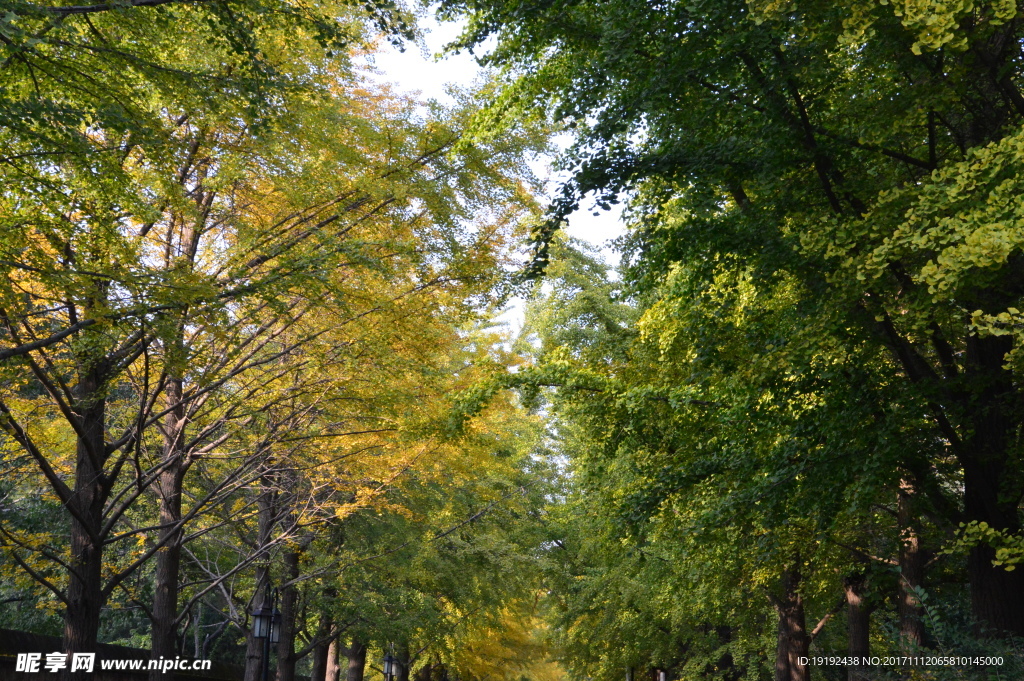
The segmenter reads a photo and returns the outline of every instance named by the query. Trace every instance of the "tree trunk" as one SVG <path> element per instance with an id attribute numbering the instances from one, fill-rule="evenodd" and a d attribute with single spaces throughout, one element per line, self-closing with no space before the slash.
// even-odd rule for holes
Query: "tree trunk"
<path id="1" fill-rule="evenodd" d="M 810 669 L 801 659 L 807 657 L 810 640 L 806 630 L 806 620 L 802 596 L 799 592 L 801 577 L 799 570 L 798 558 L 782 577 L 783 595 L 781 599 L 772 598 L 779 618 L 777 640 L 777 650 L 774 681 L 810 681 Z"/>
<path id="2" fill-rule="evenodd" d="M 313 651 L 312 656 L 312 664 L 310 676 L 310 681 L 326 681 L 329 655 L 331 651 L 330 643 L 325 642 L 316 646 Z"/>
<path id="3" fill-rule="evenodd" d="M 163 420 L 163 462 L 165 467 L 160 475 L 157 486 L 160 506 L 159 513 L 160 530 L 158 536 L 164 547 L 155 554 L 155 585 L 152 612 L 151 660 L 174 657 L 176 653 L 176 622 L 178 606 L 182 529 L 180 525 L 182 488 L 186 467 L 183 451 L 186 425 L 185 408 L 181 401 L 183 394 L 183 383 L 181 379 L 172 379 L 167 382 L 166 399 L 170 410 Z M 158 668 L 149 672 L 149 681 L 166 681 L 165 676 Z"/>
<path id="4" fill-rule="evenodd" d="M 396 681 L 410 681 L 410 670 L 412 661 L 408 642 L 403 642 L 398 648 L 396 655 L 398 662 L 398 673 L 396 677 Z"/>
<path id="5" fill-rule="evenodd" d="M 1020 636 L 1024 635 L 1024 572 L 1018 570 L 1009 572 L 1001 567 L 991 565 L 995 555 L 995 550 L 987 546 L 979 546 L 971 550 L 968 560 L 968 567 L 970 578 L 973 615 L 983 627 L 987 627 L 998 635 L 1008 633 Z"/>
<path id="6" fill-rule="evenodd" d="M 195 604 L 192 618 L 193 648 L 193 657 L 197 659 L 203 658 L 202 650 L 203 646 L 202 626 L 202 618 L 203 606 L 201 600 Z"/>
<path id="7" fill-rule="evenodd" d="M 298 552 L 289 550 L 283 555 L 284 569 L 284 578 L 287 584 L 281 591 L 281 627 L 279 641 L 277 645 L 278 665 L 277 681 L 295 681 L 296 652 L 294 644 L 296 633 L 298 591 L 295 582 L 299 576 L 299 560 L 300 556 Z"/>
<path id="8" fill-rule="evenodd" d="M 157 482 L 156 489 L 159 499 L 159 528 L 158 539 L 163 545 L 155 556 L 155 581 L 152 612 L 151 645 L 151 660 L 174 657 L 177 653 L 177 626 L 180 567 L 184 530 L 181 526 L 183 481 L 189 465 L 186 459 L 185 442 L 188 411 L 182 401 L 184 396 L 184 382 L 180 375 L 181 363 L 185 358 L 185 319 L 179 319 L 176 338 L 167 344 L 166 361 L 171 371 L 178 367 L 178 375 L 168 378 L 165 389 L 165 400 L 168 411 L 162 422 L 163 449 L 162 454 L 164 467 Z M 193 267 L 199 240 L 203 232 L 202 225 L 183 225 L 178 252 L 171 255 Z M 149 672 L 149 681 L 166 681 L 164 674 L 158 669 Z M 177 265 L 170 260 L 165 266 L 172 268 Z"/>
<path id="9" fill-rule="evenodd" d="M 1018 533 L 1021 528 L 1018 509 L 1019 491 L 1009 487 L 1020 474 L 1019 465 L 1011 460 L 1012 445 L 1018 424 L 1012 416 L 1019 401 L 1010 371 L 1004 368 L 1006 353 L 1012 349 L 1012 336 L 978 338 L 972 335 L 967 342 L 967 375 L 975 387 L 970 434 L 964 444 L 966 450 L 960 458 L 964 471 L 964 499 L 966 520 L 984 522 L 996 530 Z M 968 561 L 973 615 L 978 622 L 998 634 L 1009 632 L 1024 637 L 1024 570 L 1010 572 L 992 564 L 994 550 L 987 546 L 978 546 L 971 550 Z"/>
<path id="10" fill-rule="evenodd" d="M 909 480 L 901 480 L 898 496 L 897 521 L 901 532 L 898 561 L 900 570 L 898 589 L 898 622 L 902 651 L 907 654 L 912 654 L 922 646 L 924 641 L 924 632 L 923 611 L 914 590 L 922 587 L 924 580 L 924 558 L 917 529 L 917 517 L 913 508 L 914 486 Z"/>
<path id="11" fill-rule="evenodd" d="M 331 621 L 329 615 L 322 610 L 316 636 L 320 641 L 314 648 L 312 654 L 312 665 L 310 677 L 310 681 L 327 681 L 327 676 L 330 656 L 334 653 L 333 644 L 337 637 L 327 640 L 331 630 Z"/>
<path id="12" fill-rule="evenodd" d="M 774 681 L 790 681 L 788 639 L 788 630 L 783 613 L 777 609 L 778 616 L 777 637 L 777 642 Z"/>
<path id="13" fill-rule="evenodd" d="M 337 637 L 330 642 L 326 662 L 325 677 L 324 681 L 339 681 L 340 675 L 340 670 L 339 659 L 341 648 L 340 640 Z"/>
<path id="14" fill-rule="evenodd" d="M 865 577 L 861 574 L 850 576 L 844 579 L 844 588 L 847 606 L 848 642 L 848 655 L 858 661 L 848 667 L 848 681 L 867 681 L 868 666 L 861 661 L 870 655 L 870 608 L 864 603 Z"/>
<path id="15" fill-rule="evenodd" d="M 367 646 L 358 640 L 354 640 L 347 652 L 348 665 L 347 670 L 346 681 L 363 681 L 366 661 L 367 651 Z"/>
<path id="16" fill-rule="evenodd" d="M 67 589 L 68 605 L 65 612 L 63 646 L 65 653 L 88 653 L 96 651 L 100 611 L 104 600 L 102 579 L 103 543 L 101 533 L 103 521 L 103 509 L 108 492 L 102 467 L 106 459 L 105 443 L 105 400 L 102 368 L 92 368 L 81 377 L 75 390 L 76 408 L 81 430 L 77 440 L 74 496 L 72 502 L 76 512 L 71 519 L 69 576 Z M 60 672 L 60 679 L 87 679 L 89 675 L 80 670 L 72 674 L 70 664 Z"/>
<path id="17" fill-rule="evenodd" d="M 257 551 L 263 551 L 270 541 L 275 518 L 275 491 L 265 480 L 258 499 L 258 512 Z M 262 681 L 262 663 L 270 664 L 269 651 L 265 651 L 265 639 L 255 638 L 251 625 L 247 634 L 247 647 L 245 661 L 244 681 Z M 264 603 L 270 605 L 271 598 L 269 564 L 269 560 L 256 564 L 256 587 L 254 591 L 253 605 L 260 606 L 259 594 L 263 593 Z"/>
<path id="18" fill-rule="evenodd" d="M 269 665 L 270 661 L 265 639 L 255 637 L 251 623 L 247 635 L 247 640 L 244 675 L 244 681 L 261 681 L 264 662 Z M 263 593 L 261 601 L 259 596 L 254 597 L 253 602 L 254 608 L 266 604 L 268 607 L 271 601 L 268 570 L 264 565 L 256 568 L 256 594 Z"/>

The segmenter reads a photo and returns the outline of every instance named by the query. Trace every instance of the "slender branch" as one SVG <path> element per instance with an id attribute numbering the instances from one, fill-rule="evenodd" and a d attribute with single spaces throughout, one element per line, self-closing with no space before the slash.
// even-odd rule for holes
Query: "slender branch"
<path id="1" fill-rule="evenodd" d="M 813 642 L 823 629 L 830 619 L 840 611 L 846 603 L 847 600 L 844 594 L 837 603 L 817 624 L 808 636 L 808 643 Z"/>
<path id="2" fill-rule="evenodd" d="M 0 361 L 8 359 L 12 357 L 24 355 L 36 350 L 50 346 L 71 335 L 98 322 L 96 318 L 92 318 L 77 322 L 63 330 L 48 337 L 31 342 L 22 344 L 16 347 L 0 350 Z M 0 312 L 3 316 L 7 316 L 1 310 Z"/>
<path id="3" fill-rule="evenodd" d="M 126 8 L 124 4 L 105 4 L 66 6 L 50 7 L 32 4 L 22 5 L 24 9 L 41 14 L 49 14 L 64 17 L 72 15 L 84 15 Z M 132 0 L 126 6 L 133 7 L 150 7 L 168 4 L 201 4 L 210 2 L 214 0 Z"/>
<path id="4" fill-rule="evenodd" d="M 13 549 L 8 552 L 19 566 L 24 570 L 35 580 L 54 594 L 54 596 L 66 606 L 70 605 L 66 595 L 46 578 L 37 572 L 20 557 Z"/>

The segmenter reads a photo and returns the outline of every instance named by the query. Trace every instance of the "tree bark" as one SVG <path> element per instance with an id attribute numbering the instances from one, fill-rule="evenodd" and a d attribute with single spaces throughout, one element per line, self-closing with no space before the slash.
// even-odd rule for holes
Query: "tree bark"
<path id="1" fill-rule="evenodd" d="M 298 592 L 295 582 L 299 576 L 299 560 L 300 556 L 298 551 L 289 550 L 285 552 L 283 557 L 285 586 L 281 589 L 281 627 L 277 651 L 278 658 L 277 671 L 277 681 L 294 681 L 297 658 L 294 644 L 296 635 L 297 609 Z"/>
<path id="2" fill-rule="evenodd" d="M 339 681 L 340 677 L 340 670 L 339 659 L 341 648 L 340 640 L 337 637 L 330 642 L 328 650 L 325 672 L 325 681 Z"/>
<path id="3" fill-rule="evenodd" d="M 347 668 L 346 681 L 363 681 L 367 654 L 367 646 L 363 643 L 357 640 L 353 640 L 351 645 L 346 654 L 348 662 Z"/>
<path id="4" fill-rule="evenodd" d="M 165 387 L 166 414 L 161 425 L 163 440 L 162 454 L 164 467 L 158 479 L 156 489 L 159 500 L 159 540 L 163 545 L 155 556 L 155 580 L 152 613 L 151 642 L 151 660 L 174 657 L 177 653 L 177 626 L 180 567 L 184 529 L 181 525 L 183 481 L 189 465 L 185 453 L 186 441 L 187 409 L 184 403 L 184 383 L 180 372 L 185 356 L 185 319 L 178 319 L 177 336 L 168 342 L 166 349 L 166 362 L 171 373 Z M 200 237 L 203 233 L 202 224 L 183 226 L 178 252 L 166 264 L 169 270 L 182 261 L 192 270 Z M 158 669 L 149 672 L 149 681 L 165 681 L 164 674 Z M 197 201 L 201 202 L 203 193 L 197 193 Z M 198 148 L 199 142 L 197 138 L 194 148 Z"/>
<path id="5" fill-rule="evenodd" d="M 323 643 L 315 647 L 312 654 L 312 664 L 310 676 L 310 681 L 326 681 L 328 666 L 328 660 L 331 648 L 329 643 Z"/>
<path id="6" fill-rule="evenodd" d="M 777 650 L 774 681 L 810 681 L 810 668 L 800 660 L 807 657 L 810 640 L 806 630 L 806 620 L 802 596 L 799 592 L 801 577 L 799 570 L 799 560 L 795 559 L 790 568 L 785 571 L 782 578 L 783 594 L 782 598 L 772 598 L 778 617 Z"/>
<path id="7" fill-rule="evenodd" d="M 320 619 L 316 636 L 320 641 L 314 648 L 312 654 L 312 665 L 310 677 L 310 681 L 327 681 L 327 676 L 330 665 L 329 661 L 334 651 L 334 643 L 337 637 L 328 639 L 332 625 L 330 617 L 326 612 L 321 611 Z"/>
<path id="8" fill-rule="evenodd" d="M 102 366 L 93 366 L 81 375 L 75 390 L 76 408 L 80 429 L 76 444 L 76 459 L 74 495 L 71 502 L 75 508 L 71 521 L 69 576 L 67 590 L 68 603 L 64 618 L 63 648 L 66 653 L 95 653 L 98 636 L 100 610 L 104 601 L 102 580 L 103 546 L 102 537 L 103 509 L 108 493 L 103 467 L 106 458 L 105 421 L 106 413 L 104 370 Z M 72 674 L 69 665 L 59 673 L 62 681 L 72 679 L 86 679 L 89 675 L 81 671 Z"/>
<path id="9" fill-rule="evenodd" d="M 202 620 L 203 606 L 201 600 L 194 605 L 192 620 L 193 646 L 193 657 L 199 659 L 204 657 L 202 653 L 203 644 L 202 627 Z"/>
<path id="10" fill-rule="evenodd" d="M 984 522 L 996 530 L 1017 533 L 1021 530 L 1018 507 L 1021 491 L 1009 489 L 1009 484 L 1020 474 L 1019 465 L 1011 461 L 1011 449 L 1018 423 L 1012 415 L 1019 400 L 1010 372 L 1004 368 L 1006 354 L 1013 348 L 1010 336 L 979 338 L 971 335 L 967 344 L 967 378 L 976 388 L 970 435 L 965 442 L 965 453 L 960 457 L 964 472 L 964 499 L 966 520 Z M 971 550 L 968 560 L 973 615 L 980 625 L 1000 634 L 1007 633 L 1024 636 L 1024 571 L 1008 572 L 1001 567 L 992 565 L 994 550 L 987 546 L 977 546 Z"/>
<path id="11" fill-rule="evenodd" d="M 176 656 L 176 622 L 178 606 L 182 529 L 180 525 L 182 489 L 186 466 L 184 459 L 184 444 L 186 420 L 185 407 L 181 402 L 183 394 L 183 382 L 179 377 L 168 381 L 166 389 L 166 400 L 170 410 L 163 420 L 163 460 L 165 467 L 160 475 L 157 487 L 160 505 L 159 514 L 160 530 L 158 536 L 164 546 L 155 554 L 155 583 L 152 612 L 151 645 L 151 661 Z M 166 681 L 165 676 L 158 668 L 149 672 L 149 681 Z"/>
<path id="12" fill-rule="evenodd" d="M 410 650 L 408 642 L 404 642 L 398 646 L 396 655 L 399 665 L 396 681 L 410 681 L 410 671 L 412 660 L 410 654 Z"/>
<path id="13" fill-rule="evenodd" d="M 261 681 L 265 654 L 265 640 L 255 637 L 251 624 L 247 633 L 247 643 L 243 681 Z M 262 599 L 258 596 L 253 599 L 253 606 L 258 607 L 264 604 L 269 605 L 271 601 L 268 570 L 264 565 L 256 568 L 256 594 L 263 593 Z M 269 665 L 271 660 L 267 659 L 265 663 Z"/>
<path id="14" fill-rule="evenodd" d="M 270 541 L 275 519 L 275 491 L 268 481 L 264 480 L 257 503 L 258 507 L 257 551 L 263 551 Z M 261 681 L 262 664 L 264 660 L 264 640 L 256 638 L 250 625 L 247 635 L 247 645 L 245 661 L 244 681 Z M 269 560 L 256 565 L 256 587 L 254 591 L 253 605 L 260 605 L 259 595 L 262 591 L 265 604 L 269 605 L 271 600 L 269 565 Z M 267 659 L 265 663 L 269 665 L 271 660 Z"/>
<path id="15" fill-rule="evenodd" d="M 900 635 L 901 647 L 904 653 L 911 654 L 922 646 L 924 641 L 924 630 L 923 613 L 920 602 L 913 590 L 923 587 L 924 580 L 924 557 L 917 528 L 917 517 L 913 507 L 915 487 L 909 480 L 903 479 L 900 485 L 897 508 L 897 520 L 900 530 L 900 540 L 898 561 L 900 570 L 898 589 L 898 624 Z"/>
<path id="16" fill-rule="evenodd" d="M 860 662 L 870 654 L 870 609 L 864 601 L 865 584 L 866 580 L 862 573 L 844 578 L 844 588 L 847 606 L 848 644 L 848 655 L 858 661 L 848 667 L 848 681 L 867 681 L 868 666 Z"/>

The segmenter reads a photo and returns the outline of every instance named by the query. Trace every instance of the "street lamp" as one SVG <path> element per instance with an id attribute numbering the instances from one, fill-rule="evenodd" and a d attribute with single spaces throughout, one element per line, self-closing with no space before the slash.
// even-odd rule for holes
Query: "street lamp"
<path id="1" fill-rule="evenodd" d="M 279 643 L 282 618 L 282 613 L 274 606 L 271 618 L 270 638 L 270 643 L 275 644 Z M 275 590 L 275 602 L 276 600 L 276 588 Z"/>
<path id="2" fill-rule="evenodd" d="M 253 636 L 263 641 L 262 672 L 262 681 L 268 681 L 269 675 L 269 661 L 271 644 L 279 641 L 281 622 L 281 612 L 276 608 L 277 588 L 272 588 L 268 603 L 266 599 L 262 606 L 253 612 Z"/>
<path id="3" fill-rule="evenodd" d="M 253 619 L 253 637 L 260 639 L 268 638 L 272 627 L 273 617 L 273 609 L 265 604 L 255 610 L 252 615 Z"/>
<path id="4" fill-rule="evenodd" d="M 389 652 L 383 657 L 383 668 L 385 681 L 392 681 L 397 675 L 397 667 L 398 663 L 396 658 Z"/>

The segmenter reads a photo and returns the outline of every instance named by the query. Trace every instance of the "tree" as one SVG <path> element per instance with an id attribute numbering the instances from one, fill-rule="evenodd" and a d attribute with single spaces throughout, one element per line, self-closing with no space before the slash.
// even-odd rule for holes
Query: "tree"
<path id="1" fill-rule="evenodd" d="M 416 417 L 415 461 L 390 468 L 400 472 L 388 480 L 379 504 L 353 511 L 338 528 L 345 536 L 344 548 L 318 560 L 318 567 L 330 576 L 334 600 L 332 618 L 349 626 L 343 635 L 352 643 L 347 654 L 359 675 L 368 651 L 392 652 L 401 659 L 403 674 L 420 679 L 444 674 L 475 679 L 498 664 L 489 656 L 503 653 L 520 657 L 519 665 L 502 671 L 511 677 L 539 662 L 544 647 L 535 637 L 539 547 L 547 537 L 542 510 L 554 475 L 538 442 L 541 432 L 537 418 L 524 415 L 506 392 L 453 437 L 446 427 L 452 399 L 493 369 L 496 338 L 477 329 L 449 342 L 449 347 L 432 340 L 427 347 L 438 348 L 437 367 L 425 353 L 416 355 L 419 368 Z M 471 648 L 483 634 L 504 623 L 516 622 L 516 633 L 496 649 Z M 425 385 L 442 388 L 435 398 Z"/>
<path id="2" fill-rule="evenodd" d="M 66 606 L 65 648 L 78 652 L 94 648 L 103 605 L 126 578 L 152 559 L 157 562 L 153 655 L 164 655 L 175 648 L 180 553 L 189 523 L 259 475 L 271 443 L 260 443 L 233 469 L 226 467 L 184 512 L 180 501 L 191 467 L 275 405 L 282 407 L 282 377 L 302 368 L 287 357 L 324 333 L 298 323 L 327 300 L 344 310 L 375 299 L 380 309 L 411 293 L 464 287 L 464 296 L 482 295 L 495 280 L 480 273 L 496 261 L 528 198 L 520 153 L 533 142 L 527 134 L 487 146 L 467 145 L 448 155 L 459 136 L 458 112 L 435 114 L 448 120 L 412 121 L 412 106 L 375 97 L 350 80 L 323 44 L 358 35 L 365 16 L 343 14 L 324 23 L 299 17 L 266 23 L 242 49 L 229 41 L 226 51 L 260 58 L 240 88 L 255 84 L 251 100 L 228 91 L 234 81 L 225 75 L 212 89 L 170 87 L 156 76 L 207 84 L 212 72 L 233 67 L 225 51 L 199 49 L 213 34 L 198 33 L 182 45 L 165 32 L 148 58 L 89 42 L 67 45 L 62 36 L 72 22 L 45 20 L 48 10 L 28 8 L 26 16 L 11 16 L 27 47 L 12 46 L 25 85 L 34 80 L 38 59 L 53 61 L 54 97 L 41 114 L 7 130 L 12 147 L 5 200 L 3 320 L 6 328 L 4 430 L 25 457 L 16 466 L 38 473 L 70 524 L 70 551 L 38 541 L 14 523 L 4 527 L 8 555 Z M 105 81 L 92 92 L 55 74 L 76 72 L 77 50 L 92 56 Z M 92 38 L 122 26 L 120 10 L 97 6 L 99 29 L 86 17 L 75 29 Z M 50 123 L 69 107 L 99 112 L 78 132 Z M 155 10 L 156 24 L 129 21 L 125 42 L 163 26 L 164 10 Z M 121 548 L 152 529 L 160 536 L 138 553 Z M 139 510 L 155 489 L 161 516 L 155 520 Z M 491 223 L 472 214 L 483 202 L 501 214 Z M 192 58 L 195 73 L 175 69 L 176 60 Z M 339 140 L 334 126 L 347 126 L 360 133 Z M 465 311 L 465 298 L 433 301 Z M 67 583 L 52 570 L 53 564 L 64 567 Z M 288 50 L 277 42 L 287 26 Z M 7 102 L 20 107 L 32 96 Z M 154 429 L 164 442 L 153 446 Z"/>
<path id="3" fill-rule="evenodd" d="M 575 129 L 577 144 L 565 159 L 572 176 L 553 203 L 550 219 L 537 234 L 538 266 L 544 263 L 551 234 L 588 192 L 597 192 L 599 206 L 627 190 L 639 191 L 635 204 L 637 228 L 627 245 L 633 257 L 627 276 L 642 293 L 666 294 L 662 283 L 687 268 L 704 269 L 703 286 L 713 285 L 712 267 L 724 258 L 741 258 L 755 290 L 771 291 L 780 275 L 793 277 L 813 314 L 830 314 L 842 354 L 863 348 L 879 381 L 900 395 L 899 431 L 922 434 L 888 472 L 903 471 L 943 524 L 973 520 L 1015 536 L 1020 530 L 1019 392 L 1015 387 L 1015 340 L 1009 332 L 1021 294 L 1014 220 L 1017 208 L 1004 192 L 1014 192 L 1017 127 L 1021 117 L 1019 9 L 1014 3 L 936 3 L 925 8 L 869 2 L 844 7 L 830 3 L 605 3 L 453 2 L 444 3 L 447 13 L 465 12 L 471 22 L 459 46 L 476 45 L 490 35 L 498 40 L 488 60 L 505 66 L 509 83 L 493 107 L 508 115 L 541 109 Z M 996 630 L 1023 633 L 1020 575 L 993 564 L 994 549 L 981 544 L 972 548 L 968 569 L 974 617 Z M 943 482 L 963 475 L 963 509 Z M 691 216 L 677 222 L 663 206 L 675 198 Z M 821 322 L 810 315 L 794 330 L 811 333 Z M 816 357 L 809 353 L 800 366 L 808 373 Z M 768 361 L 774 346 L 756 354 Z M 919 405 L 928 416 L 922 432 Z"/>
<path id="4" fill-rule="evenodd" d="M 769 634 L 764 622 L 777 621 L 778 679 L 806 679 L 807 667 L 799 661 L 836 612 L 840 588 L 835 575 L 855 569 L 838 540 L 859 542 L 875 495 L 868 480 L 853 484 L 852 460 L 822 442 L 832 407 L 819 378 L 801 378 L 787 361 L 749 366 L 749 345 L 786 320 L 794 305 L 790 283 L 780 282 L 777 301 L 757 300 L 751 290 L 720 267 L 716 290 L 688 296 L 689 314 L 667 315 L 655 306 L 642 313 L 638 335 L 628 326 L 638 311 L 615 293 L 621 286 L 605 281 L 599 265 L 584 255 L 557 245 L 551 269 L 551 292 L 538 300 L 532 330 L 540 339 L 539 384 L 555 388 L 550 408 L 572 467 L 573 499 L 565 514 L 562 545 L 568 574 L 557 581 L 566 646 L 593 673 L 612 678 L 620 667 L 678 668 L 687 675 L 712 670 L 723 678 L 757 674 L 767 663 L 762 647 Z M 593 630 L 602 631 L 617 653 L 592 646 Z M 827 505 L 820 503 L 824 485 L 833 489 Z"/>

